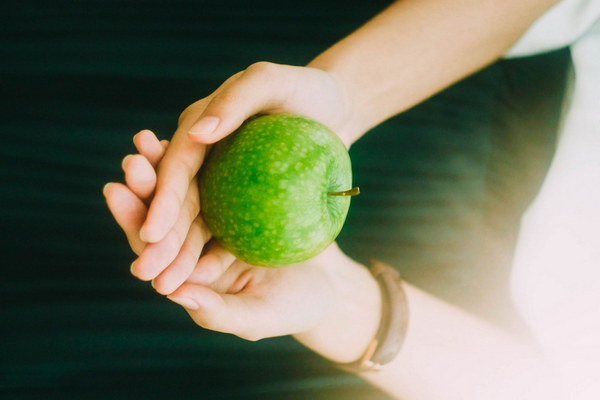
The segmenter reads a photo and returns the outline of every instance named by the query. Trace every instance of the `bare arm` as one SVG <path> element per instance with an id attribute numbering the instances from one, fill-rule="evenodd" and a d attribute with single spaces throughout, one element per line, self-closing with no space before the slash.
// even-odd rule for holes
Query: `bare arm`
<path id="1" fill-rule="evenodd" d="M 548 400 L 561 398 L 553 372 L 532 345 L 508 335 L 498 328 L 409 284 L 405 284 L 411 315 L 406 340 L 399 355 L 379 372 L 368 372 L 361 374 L 363 378 L 399 399 L 438 400 Z M 362 355 L 375 332 L 379 322 L 379 288 L 366 269 L 339 252 L 329 250 L 329 257 L 326 268 L 335 289 L 335 302 L 329 317 L 316 327 L 294 336 L 302 343 L 323 356 L 340 363 L 354 361 Z"/>
<path id="2" fill-rule="evenodd" d="M 313 60 L 308 66 L 328 71 L 346 91 L 350 116 L 340 133 L 353 142 L 365 132 L 388 118 L 413 106 L 453 83 L 494 61 L 510 48 L 536 18 L 558 1 L 555 0 L 401 0 L 394 3 L 355 32 L 339 42 Z"/>
<path id="3" fill-rule="evenodd" d="M 432 95 L 445 87 L 500 57 L 541 13 L 551 6 L 556 0 L 405 0 L 396 2 L 361 28 L 312 61 L 307 68 L 260 64 L 237 75 L 212 95 L 198 102 L 184 116 L 158 171 L 158 183 L 145 225 L 145 239 L 159 244 L 176 222 L 190 183 L 201 164 L 205 148 L 201 144 L 213 143 L 230 133 L 246 118 L 258 112 L 298 112 L 329 124 L 349 145 L 370 128 Z M 530 349 L 481 321 L 409 285 L 408 295 L 412 313 L 407 341 L 399 357 L 378 374 L 364 374 L 365 378 L 399 398 L 425 399 L 550 399 L 556 393 L 550 390 L 551 381 L 544 378 L 546 371 Z M 326 357 L 341 362 L 354 360 L 362 353 L 377 328 L 378 287 L 366 271 L 351 261 L 340 258 L 338 269 L 328 262 L 323 266 L 335 288 L 336 299 L 328 316 L 319 324 L 296 335 L 301 342 Z M 146 279 L 154 279 L 159 291 L 195 299 L 203 307 L 188 310 L 195 320 L 211 330 L 232 331 L 227 325 L 240 320 L 227 318 L 229 311 L 236 310 L 245 315 L 265 309 L 267 302 L 252 310 L 243 310 L 243 303 L 207 302 L 206 288 L 187 282 L 172 292 L 182 282 L 177 281 L 166 290 L 156 276 L 168 266 L 148 264 L 153 260 L 142 254 L 133 272 Z M 272 332 L 252 333 L 251 338 L 268 337 Z M 323 269 L 312 264 L 306 275 Z M 238 332 L 255 329 L 251 326 L 235 327 Z M 290 294 L 287 281 L 279 293 Z M 296 294 L 301 298 L 305 292 L 299 289 Z M 181 225 L 186 228 L 191 224 L 186 220 Z M 176 244 L 173 258 L 180 248 Z"/>
<path id="4" fill-rule="evenodd" d="M 501 56 L 519 37 L 535 19 L 557 0 L 403 0 L 396 2 L 359 29 L 317 57 L 305 68 L 264 63 L 257 63 L 233 76 L 214 92 L 186 109 L 158 171 L 156 192 L 140 234 L 144 241 L 155 243 L 161 241 L 174 228 L 186 197 L 188 186 L 200 167 L 206 150 L 204 145 L 216 142 L 232 132 L 247 118 L 258 113 L 290 112 L 306 115 L 328 125 L 349 145 L 373 126 L 412 106 Z M 138 266 L 136 270 L 146 269 Z"/>

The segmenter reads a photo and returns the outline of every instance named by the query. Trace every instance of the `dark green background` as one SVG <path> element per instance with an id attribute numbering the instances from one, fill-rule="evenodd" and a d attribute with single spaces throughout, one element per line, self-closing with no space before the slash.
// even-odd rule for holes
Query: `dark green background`
<path id="1" fill-rule="evenodd" d="M 231 336 L 207 332 L 194 325 L 183 310 L 155 294 L 149 286 L 129 276 L 128 266 L 133 258 L 122 235 L 106 209 L 100 190 L 105 182 L 121 180 L 120 159 L 134 150 L 130 137 L 142 128 L 151 128 L 163 138 L 170 137 L 181 109 L 209 93 L 230 75 L 259 60 L 302 65 L 384 7 L 388 2 L 305 1 L 301 2 L 247 1 L 27 1 L 0 6 L 0 113 L 0 225 L 2 229 L 0 276 L 0 399 L 382 399 L 387 398 L 358 379 L 337 370 L 287 337 L 249 343 Z M 567 50 L 539 57 L 499 63 L 375 130 L 351 149 L 356 181 L 364 193 L 354 201 L 339 244 L 360 261 L 376 256 L 395 265 L 411 281 L 492 321 L 520 326 L 508 302 L 507 282 L 511 252 L 520 214 L 537 188 L 552 153 L 568 55 Z"/>

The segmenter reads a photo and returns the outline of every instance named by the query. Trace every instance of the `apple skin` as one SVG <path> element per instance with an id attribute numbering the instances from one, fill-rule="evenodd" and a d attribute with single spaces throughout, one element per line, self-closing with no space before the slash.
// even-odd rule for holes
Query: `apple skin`
<path id="1" fill-rule="evenodd" d="M 320 123 L 306 117 L 289 114 L 271 114 L 257 117 L 247 121 L 236 131 L 213 146 L 199 174 L 200 201 L 203 218 L 216 240 L 239 259 L 253 265 L 269 267 L 280 267 L 305 261 L 318 254 L 334 241 L 343 226 L 350 203 L 350 197 L 328 195 L 333 192 L 345 191 L 351 188 L 352 175 L 349 155 L 344 145 L 337 135 Z"/>

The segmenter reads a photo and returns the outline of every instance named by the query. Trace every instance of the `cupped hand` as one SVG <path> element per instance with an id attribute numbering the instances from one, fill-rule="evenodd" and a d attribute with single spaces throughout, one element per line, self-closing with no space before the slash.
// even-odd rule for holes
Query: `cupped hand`
<path id="1" fill-rule="evenodd" d="M 197 324 L 211 330 L 229 333 L 251 340 L 307 331 L 320 323 L 333 308 L 334 292 L 326 267 L 331 261 L 335 250 L 333 246 L 311 261 L 288 268 L 272 269 L 252 266 L 237 260 L 214 241 L 210 241 L 198 261 L 199 252 L 192 246 L 184 246 L 190 240 L 185 238 L 176 258 L 187 262 L 174 262 L 152 282 L 160 293 L 170 293 L 169 298 L 184 307 Z M 133 139 L 140 154 L 125 157 L 123 164 L 126 185 L 115 183 L 108 184 L 104 190 L 108 205 L 115 218 L 126 234 L 134 251 L 139 254 L 147 245 L 139 239 L 139 229 L 147 211 L 146 204 L 150 201 L 156 181 L 155 166 L 162 157 L 167 143 L 158 141 L 151 131 L 142 131 Z M 195 226 L 203 230 L 200 220 L 193 223 L 188 236 L 192 235 Z"/>
<path id="2" fill-rule="evenodd" d="M 326 267 L 327 252 L 305 263 L 278 269 L 252 266 L 241 261 L 237 260 L 228 268 L 210 285 L 205 285 L 203 278 L 197 279 L 194 273 L 174 292 L 167 297 L 173 301 L 183 306 L 195 322 L 206 329 L 233 334 L 248 340 L 258 340 L 264 338 L 304 332 L 311 330 L 325 319 L 333 309 L 336 294 Z"/>

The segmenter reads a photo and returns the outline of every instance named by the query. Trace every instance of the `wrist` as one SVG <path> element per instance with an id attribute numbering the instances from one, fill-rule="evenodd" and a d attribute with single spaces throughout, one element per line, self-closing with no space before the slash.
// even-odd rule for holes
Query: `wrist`
<path id="1" fill-rule="evenodd" d="M 332 83 L 338 93 L 342 103 L 342 114 L 334 128 L 336 133 L 348 148 L 362 136 L 370 127 L 370 125 L 363 112 L 363 107 L 359 106 L 356 96 L 352 95 L 357 91 L 352 89 L 352 83 L 344 79 L 329 62 L 327 57 L 323 57 L 319 56 L 306 66 L 312 68 L 322 71 Z"/>
<path id="2" fill-rule="evenodd" d="M 334 291 L 334 302 L 330 312 L 318 325 L 308 331 L 293 335 L 297 340 L 322 356 L 338 363 L 344 363 L 354 361 L 363 355 L 376 333 L 381 319 L 381 294 L 380 287 L 367 268 L 355 262 L 343 254 L 333 245 L 329 255 L 321 258 L 324 262 L 322 266 L 329 277 Z"/>

